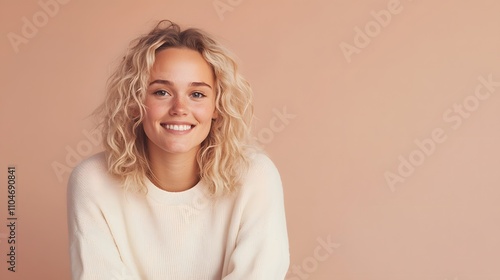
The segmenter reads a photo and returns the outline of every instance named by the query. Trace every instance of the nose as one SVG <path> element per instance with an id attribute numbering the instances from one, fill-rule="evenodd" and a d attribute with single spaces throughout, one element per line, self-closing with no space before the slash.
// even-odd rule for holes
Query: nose
<path id="1" fill-rule="evenodd" d="M 170 115 L 174 116 L 179 115 L 186 115 L 188 111 L 187 105 L 185 100 L 180 96 L 177 96 L 172 99 L 172 101 L 171 106 L 169 111 Z"/>

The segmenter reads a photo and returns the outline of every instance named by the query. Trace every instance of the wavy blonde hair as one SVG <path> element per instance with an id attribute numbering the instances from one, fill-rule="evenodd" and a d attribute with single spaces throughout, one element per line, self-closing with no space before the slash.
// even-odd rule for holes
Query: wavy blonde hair
<path id="1" fill-rule="evenodd" d="M 149 33 L 141 36 L 132 42 L 125 56 L 108 80 L 107 94 L 104 102 L 95 112 L 101 120 L 103 140 L 109 173 L 119 178 L 122 182 L 125 189 L 146 192 L 145 178 L 152 174 L 147 155 L 147 140 L 142 124 L 146 109 L 144 100 L 151 69 L 155 61 L 156 53 L 167 48 L 186 48 L 198 51 L 212 67 L 215 76 L 216 108 L 218 116 L 212 123 L 211 129 L 206 139 L 202 142 L 197 157 L 201 180 L 208 184 L 211 194 L 218 195 L 231 192 L 241 185 L 241 180 L 249 165 L 248 152 L 257 147 L 252 144 L 251 129 L 251 120 L 253 116 L 252 91 L 247 81 L 239 74 L 237 65 L 230 52 L 202 30 L 191 28 L 183 30 L 175 23 L 165 20 L 159 22 Z"/>

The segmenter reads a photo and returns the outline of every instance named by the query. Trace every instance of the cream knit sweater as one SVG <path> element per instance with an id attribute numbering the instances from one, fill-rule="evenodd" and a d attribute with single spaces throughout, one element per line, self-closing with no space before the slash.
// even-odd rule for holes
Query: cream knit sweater
<path id="1" fill-rule="evenodd" d="M 123 191 L 118 181 L 107 173 L 104 155 L 100 153 L 86 160 L 77 166 L 70 177 L 68 185 L 68 221 L 70 244 L 71 268 L 73 279 L 130 280 L 134 279 L 155 280 L 177 279 L 184 280 L 222 279 L 227 280 L 273 280 L 284 279 L 289 263 L 289 251 L 281 180 L 277 169 L 267 156 L 259 154 L 254 157 L 249 171 L 241 188 L 233 194 L 215 200 L 209 197 L 206 186 L 201 182 L 189 190 L 177 193 L 164 191 L 147 181 L 148 195 Z"/>

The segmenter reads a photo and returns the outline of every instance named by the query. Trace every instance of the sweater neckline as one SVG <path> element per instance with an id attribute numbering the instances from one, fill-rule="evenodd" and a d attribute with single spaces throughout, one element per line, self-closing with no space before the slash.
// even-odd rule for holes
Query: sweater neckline
<path id="1" fill-rule="evenodd" d="M 187 190 L 179 192 L 172 192 L 161 189 L 155 185 L 146 177 L 146 184 L 148 191 L 147 196 L 153 200 L 161 203 L 175 205 L 186 204 L 190 204 L 194 203 L 196 199 L 203 195 L 203 184 L 200 179 L 197 184 L 191 188 Z"/>

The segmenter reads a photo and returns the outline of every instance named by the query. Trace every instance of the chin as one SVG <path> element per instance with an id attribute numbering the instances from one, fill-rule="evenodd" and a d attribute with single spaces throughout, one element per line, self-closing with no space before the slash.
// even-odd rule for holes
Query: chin
<path id="1" fill-rule="evenodd" d="M 168 146 L 170 147 L 166 147 L 163 149 L 166 153 L 171 154 L 182 154 L 195 153 L 199 150 L 200 146 L 195 147 L 177 146 Z"/>

